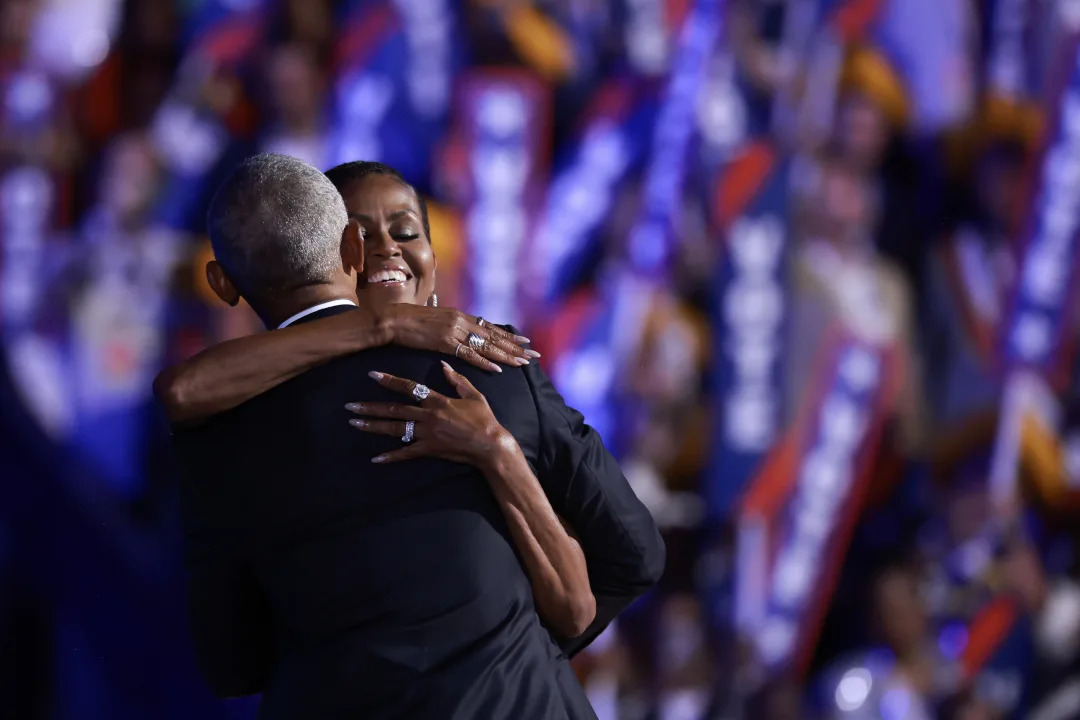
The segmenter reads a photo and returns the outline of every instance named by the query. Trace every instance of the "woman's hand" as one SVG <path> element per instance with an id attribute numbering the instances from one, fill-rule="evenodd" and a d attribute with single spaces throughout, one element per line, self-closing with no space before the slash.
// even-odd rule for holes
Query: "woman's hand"
<path id="1" fill-rule="evenodd" d="M 528 338 L 510 334 L 501 328 L 452 308 L 443 308 L 406 304 L 395 304 L 388 307 L 386 320 L 394 343 L 410 348 L 440 352 L 453 355 L 479 368 L 501 373 L 498 363 L 516 368 L 528 364 L 530 358 L 539 358 L 539 353 L 521 347 L 529 342 Z M 473 347 L 469 342 L 470 336 L 475 334 L 484 342 Z"/>
<path id="2" fill-rule="evenodd" d="M 374 458 L 373 462 L 392 462 L 427 456 L 470 464 L 484 473 L 507 524 L 528 575 L 538 613 L 555 633 L 567 638 L 579 636 L 587 630 L 596 616 L 596 602 L 590 587 L 586 562 L 580 545 L 558 517 L 515 439 L 499 424 L 483 395 L 466 379 L 444 362 L 444 373 L 459 397 L 450 398 L 423 387 L 421 392 L 415 382 L 381 373 L 370 373 L 383 386 L 418 400 L 421 405 L 377 402 L 352 403 L 346 406 L 350 411 L 376 419 L 351 419 L 350 423 L 364 431 L 401 437 L 411 436 L 412 444 Z"/>
<path id="3" fill-rule="evenodd" d="M 404 438 L 409 421 L 413 423 L 413 441 L 404 448 L 373 458 L 373 462 L 396 462 L 421 457 L 436 457 L 472 465 L 481 469 L 487 469 L 500 459 L 500 451 L 517 450 L 516 441 L 498 422 L 483 395 L 464 377 L 443 362 L 445 375 L 460 397 L 454 399 L 431 390 L 420 405 L 380 402 L 348 403 L 346 409 L 367 418 L 349 420 L 350 424 L 363 431 Z M 371 377 L 384 387 L 412 398 L 417 382 L 382 373 L 372 372 Z"/>

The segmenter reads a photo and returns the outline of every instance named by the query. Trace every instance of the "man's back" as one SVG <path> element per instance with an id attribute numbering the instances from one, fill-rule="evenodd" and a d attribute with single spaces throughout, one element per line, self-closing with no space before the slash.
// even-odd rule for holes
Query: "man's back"
<path id="1" fill-rule="evenodd" d="M 265 612 L 274 631 L 272 669 L 264 694 L 264 717 L 567 717 L 566 704 L 580 707 L 585 696 L 559 679 L 566 663 L 536 616 L 529 583 L 515 552 L 507 526 L 483 477 L 471 467 L 430 459 L 385 466 L 369 462 L 375 454 L 402 446 L 398 439 L 355 432 L 347 423 L 346 401 L 403 399 L 377 386 L 366 374 L 375 369 L 422 381 L 437 391 L 451 393 L 435 355 L 386 347 L 340 359 L 309 372 L 200 427 L 177 433 L 177 443 L 185 469 L 185 510 L 192 570 L 227 576 L 234 589 L 253 598 L 246 616 Z M 525 376 L 516 370 L 497 375 L 470 374 L 506 428 L 514 434 L 529 460 L 535 461 L 539 443 L 538 414 Z M 195 632 L 208 655 L 218 638 L 199 638 L 199 633 L 215 633 L 212 625 Z M 202 607 L 234 607 L 236 602 L 207 597 Z"/>

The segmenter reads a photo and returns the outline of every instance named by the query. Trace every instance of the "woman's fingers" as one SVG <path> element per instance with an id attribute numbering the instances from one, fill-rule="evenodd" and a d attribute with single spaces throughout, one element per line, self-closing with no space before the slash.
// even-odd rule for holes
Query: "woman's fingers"
<path id="1" fill-rule="evenodd" d="M 478 334 L 484 341 L 483 346 L 478 349 L 480 353 L 491 359 L 507 364 L 520 366 L 528 363 L 530 357 L 536 356 L 535 351 L 527 350 L 518 343 L 512 340 L 510 336 L 499 328 L 491 325 L 475 326 L 468 332 Z"/>
<path id="2" fill-rule="evenodd" d="M 513 334 L 496 325 L 485 322 L 484 329 L 489 330 L 493 337 L 497 337 L 509 340 L 517 345 L 525 345 L 531 343 L 530 339 L 524 336 Z M 534 356 L 539 357 L 538 353 Z"/>
<path id="3" fill-rule="evenodd" d="M 495 325 L 485 322 L 481 325 L 478 318 L 462 314 L 457 323 L 457 339 L 469 348 L 468 338 L 473 333 L 485 341 L 481 347 L 473 348 L 480 356 L 506 365 L 517 366 L 528 364 L 530 358 L 536 358 L 540 355 L 533 350 L 524 348 L 523 345 L 529 342 L 528 338 L 512 334 Z"/>
<path id="4" fill-rule="evenodd" d="M 528 351 L 516 344 L 506 339 L 497 339 L 488 337 L 478 351 L 482 355 L 490 359 L 507 365 L 520 367 L 529 364 L 529 358 Z M 478 334 L 484 333 L 486 329 L 479 329 Z"/>
<path id="5" fill-rule="evenodd" d="M 426 415 L 427 411 L 421 407 L 397 403 L 379 402 L 346 403 L 345 408 L 351 412 L 362 415 L 380 418 L 386 418 L 408 420 L 422 420 Z"/>
<path id="6" fill-rule="evenodd" d="M 372 371 L 368 375 L 379 384 L 393 391 L 406 395 L 414 397 L 414 390 L 419 384 L 411 380 L 380 372 Z M 429 389 L 428 394 L 428 399 L 436 400 L 443 397 L 438 393 Z"/>
<path id="7" fill-rule="evenodd" d="M 499 365 L 486 358 L 470 347 L 465 343 L 459 342 L 453 352 L 455 356 L 464 361 L 481 369 L 489 371 L 501 373 L 502 369 Z M 510 365 L 515 364 L 511 362 L 506 363 Z"/>
<path id="8" fill-rule="evenodd" d="M 447 362 L 442 361 L 445 375 L 452 386 L 457 390 L 459 397 L 471 399 L 483 399 L 483 395 L 478 391 L 466 377 L 456 372 Z"/>
<path id="9" fill-rule="evenodd" d="M 522 346 L 532 342 L 526 337 L 512 334 L 500 327 L 490 324 L 485 324 L 484 329 L 488 334 L 488 339 L 505 351 L 511 352 L 515 355 L 527 358 L 537 358 L 541 357 L 540 353 L 536 351 Z"/>
<path id="10" fill-rule="evenodd" d="M 431 453 L 423 442 L 416 442 L 399 450 L 392 451 L 372 458 L 372 463 L 393 463 L 427 456 Z"/>
<path id="11" fill-rule="evenodd" d="M 401 421 L 360 419 L 350 419 L 349 424 L 358 429 L 367 432 L 392 436 L 400 438 L 404 437 L 406 430 L 406 423 Z"/>

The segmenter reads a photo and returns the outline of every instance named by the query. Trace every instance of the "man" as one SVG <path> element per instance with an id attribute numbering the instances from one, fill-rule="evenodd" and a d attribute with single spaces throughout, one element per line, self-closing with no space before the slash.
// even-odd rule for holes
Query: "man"
<path id="1" fill-rule="evenodd" d="M 596 620 L 580 637 L 555 645 L 536 614 L 527 578 L 490 489 L 476 469 L 428 458 L 398 465 L 371 464 L 372 457 L 402 445 L 396 438 L 355 433 L 346 422 L 345 400 L 397 400 L 367 377 L 370 372 L 390 369 L 446 394 L 450 392 L 437 355 L 389 347 L 344 357 L 310 371 L 198 427 L 178 429 L 175 437 L 185 472 L 183 491 L 194 635 L 201 664 L 216 693 L 226 696 L 263 691 L 262 717 L 557 718 L 595 717 L 565 658 L 591 641 L 618 611 L 657 580 L 663 565 L 663 546 L 656 529 L 595 434 L 564 405 L 535 366 L 527 377 L 519 368 L 495 375 L 461 370 L 488 399 L 497 418 L 517 438 L 556 510 L 576 530 L 589 565 L 590 582 L 597 604 Z M 300 313 L 302 322 L 339 312 L 355 312 L 356 271 L 364 264 L 361 239 L 332 183 L 312 167 L 294 159 L 268 155 L 248 159 L 218 191 L 207 217 L 215 253 L 227 273 L 218 276 L 213 289 L 228 303 L 241 294 L 271 328 Z"/>

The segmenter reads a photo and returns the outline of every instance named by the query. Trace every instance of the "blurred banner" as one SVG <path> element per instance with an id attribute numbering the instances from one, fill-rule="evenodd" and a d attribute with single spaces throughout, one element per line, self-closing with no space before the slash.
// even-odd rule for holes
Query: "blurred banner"
<path id="1" fill-rule="evenodd" d="M 49 163 L 48 151 L 52 137 L 52 127 L 62 110 L 62 88 L 48 76 L 28 65 L 0 69 L 0 92 L 2 96 L 2 125 L 9 152 L 0 165 L 0 239 L 3 255 L 0 264 L 0 325 L 5 335 L 25 331 L 32 324 L 50 277 L 46 248 L 66 218 L 59 173 Z"/>
<path id="2" fill-rule="evenodd" d="M 249 0 L 240 3 L 223 0 L 205 0 L 191 14 L 186 32 L 189 37 L 189 46 L 177 74 L 175 85 L 156 113 L 150 132 L 152 140 L 165 173 L 157 205 L 159 223 L 178 230 L 201 232 L 204 224 L 203 212 L 216 179 L 214 174 L 233 140 L 228 114 L 242 102 L 242 95 L 234 79 L 264 37 L 273 0 Z"/>
<path id="3" fill-rule="evenodd" d="M 763 140 L 748 146 L 719 176 L 711 203 L 721 238 L 723 258 L 719 265 L 714 321 L 716 412 L 712 461 L 706 478 L 705 495 L 709 516 L 717 520 L 727 516 L 764 457 L 783 432 L 783 365 L 787 309 L 787 267 L 790 244 L 788 222 L 788 164 L 773 145 Z"/>
<path id="4" fill-rule="evenodd" d="M 1080 35 L 1074 35 L 1065 44 L 1056 73 L 1058 85 L 1045 107 L 1048 126 L 1037 177 L 1031 192 L 1031 203 L 1021 239 L 1021 257 L 1019 277 L 1011 314 L 1003 330 L 1003 352 L 1008 370 L 1027 369 L 1047 378 L 1054 386 L 1062 387 L 1068 380 L 1074 343 L 1075 309 L 1080 277 L 1080 54 Z"/>
<path id="5" fill-rule="evenodd" d="M 522 325 L 524 292 L 521 284 L 528 256 L 528 243 L 547 179 L 550 138 L 548 89 L 527 70 L 482 69 L 468 72 L 462 80 L 455 113 L 449 176 L 464 216 L 466 247 L 463 262 L 465 296 L 464 307 L 475 314 L 517 326 Z"/>
<path id="6" fill-rule="evenodd" d="M 430 161 L 446 127 L 455 80 L 462 63 L 463 48 L 453 40 L 461 33 L 457 4 L 446 0 L 349 0 L 338 7 L 339 34 L 335 46 L 336 76 L 327 167 L 359 159 L 378 161 L 394 166 L 412 183 L 423 186 L 430 173 Z"/>
<path id="7" fill-rule="evenodd" d="M 1019 275 L 1010 311 L 1001 330 L 1000 343 L 1006 377 L 991 476 L 991 489 L 996 506 L 1007 515 L 1014 514 L 1024 418 L 1034 415 L 1043 426 L 1057 430 L 1058 409 L 1052 391 L 1064 389 L 1069 383 L 1075 346 L 1077 290 L 1080 285 L 1080 53 L 1080 34 L 1074 33 L 1065 40 L 1053 73 L 1055 88 L 1045 101 L 1047 128 L 1020 241 Z"/>
<path id="8" fill-rule="evenodd" d="M 250 57 L 257 44 L 267 30 L 268 14 L 273 8 L 273 0 L 202 0 L 193 4 L 185 31 L 187 36 L 188 60 L 196 58 L 215 65 L 233 65 Z"/>
<path id="9" fill-rule="evenodd" d="M 2 327 L 6 340 L 33 327 L 35 314 L 44 295 L 49 275 L 46 264 L 47 250 L 50 239 L 54 232 L 52 220 L 56 206 L 58 189 L 53 173 L 39 164 L 16 164 L 5 169 L 0 180 L 0 239 L 3 255 L 0 265 L 0 310 L 3 320 Z"/>
<path id="10" fill-rule="evenodd" d="M 630 77 L 620 77 L 609 81 L 598 90 L 568 148 L 556 162 L 556 168 L 533 241 L 527 268 L 526 288 L 538 310 L 549 307 L 562 299 L 580 279 L 584 264 L 595 255 L 602 242 L 600 228 L 611 212 L 615 197 L 628 176 L 644 157 L 656 111 L 655 100 L 638 79 Z"/>
<path id="11" fill-rule="evenodd" d="M 677 247 L 681 241 L 681 224 L 684 184 L 689 152 L 694 138 L 694 106 L 704 82 L 706 69 L 720 35 L 725 0 L 696 0 L 682 27 L 671 71 L 653 130 L 649 159 L 645 172 L 641 212 L 628 238 L 629 261 L 635 271 L 660 281 L 668 271 Z"/>
<path id="12" fill-rule="evenodd" d="M 988 603 L 972 620 L 965 633 L 965 645 L 959 660 L 962 680 L 974 687 L 975 693 L 982 698 L 996 711 L 1008 717 L 1015 717 L 1014 713 L 1023 710 L 1023 692 L 1026 685 L 1026 674 L 1033 661 L 1034 648 L 1031 642 L 1030 620 L 1025 616 L 1021 607 L 1012 598 L 1000 597 Z"/>
<path id="13" fill-rule="evenodd" d="M 986 18 L 991 27 L 985 66 L 985 83 L 988 94 L 1014 101 L 1026 100 L 1034 86 L 1034 72 L 1036 65 L 1033 61 L 1032 46 L 1034 42 L 1035 23 L 1031 19 L 1039 4 L 1034 0 L 994 0 L 989 3 L 991 11 Z"/>
<path id="14" fill-rule="evenodd" d="M 738 519 L 737 556 L 736 623 L 741 634 L 753 644 L 758 661 L 771 673 L 791 669 L 805 672 L 871 478 L 886 420 L 899 388 L 899 358 L 895 349 L 873 346 L 840 332 L 833 332 L 816 359 L 816 380 L 794 428 L 772 454 L 745 498 Z"/>
<path id="15" fill-rule="evenodd" d="M 591 287 L 572 293 L 543 326 L 541 347 L 553 382 L 569 405 L 581 412 L 585 419 L 604 439 L 606 447 L 614 453 L 618 453 L 618 411 L 610 401 L 608 393 L 614 382 L 617 364 L 611 349 L 610 337 L 615 316 L 610 305 L 606 304 L 598 291 Z"/>
<path id="16" fill-rule="evenodd" d="M 71 427 L 73 414 L 67 398 L 69 367 L 64 351 L 67 337 L 61 321 L 65 308 L 50 306 L 50 292 L 66 269 L 59 231 L 67 219 L 65 175 L 50 163 L 49 151 L 54 139 L 53 128 L 62 111 L 62 86 L 29 64 L 10 66 L 0 72 L 0 91 L 2 95 L 2 125 L 9 151 L 0 164 L 0 331 L 3 341 L 4 357 L 17 389 L 35 421 L 53 438 L 63 437 Z"/>
<path id="17" fill-rule="evenodd" d="M 680 14 L 685 13 L 686 3 L 679 0 L 622 0 L 614 10 L 621 15 L 622 42 L 625 48 L 626 58 L 634 72 L 649 78 L 660 76 L 669 69 L 673 38 L 678 34 L 683 19 Z"/>
<path id="18" fill-rule="evenodd" d="M 626 237 L 626 253 L 619 253 L 605 268 L 599 287 L 605 311 L 611 319 L 586 355 L 583 348 L 575 350 L 578 358 L 601 362 L 611 372 L 591 373 L 589 394 L 600 404 L 608 404 L 613 421 L 613 434 L 605 437 L 611 448 L 621 448 L 632 441 L 641 422 L 640 407 L 622 397 L 616 380 L 627 375 L 627 364 L 638 357 L 648 311 L 658 293 L 664 292 L 678 247 L 682 241 L 685 180 L 696 135 L 695 105 L 705 82 L 707 68 L 720 37 L 725 0 L 696 0 L 686 15 L 677 40 L 671 70 L 654 119 L 635 220 Z M 572 405 L 579 399 L 569 395 L 567 399 Z"/>

